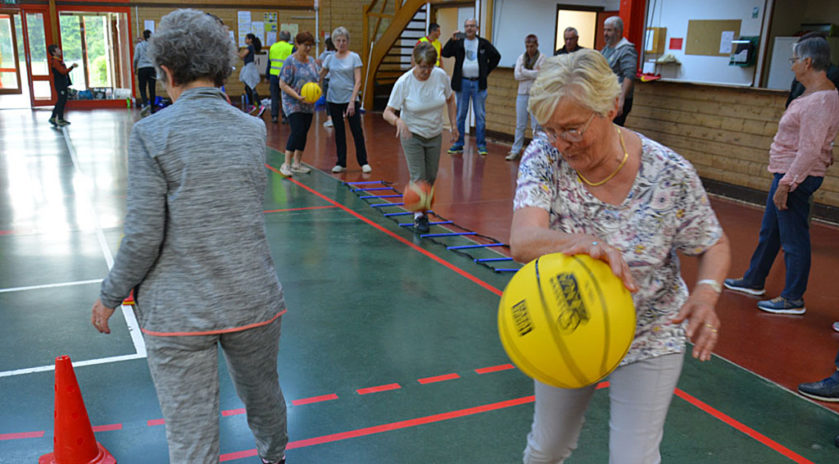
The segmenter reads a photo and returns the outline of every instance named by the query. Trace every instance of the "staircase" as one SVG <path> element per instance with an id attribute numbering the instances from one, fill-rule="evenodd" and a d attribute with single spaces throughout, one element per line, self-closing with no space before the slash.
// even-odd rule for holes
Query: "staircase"
<path id="1" fill-rule="evenodd" d="M 413 16 L 394 43 L 384 56 L 373 78 L 373 103 L 372 110 L 377 111 L 383 111 L 388 101 L 393 85 L 399 77 L 411 68 L 412 52 L 416 42 L 426 34 L 426 26 L 427 6 L 423 5 Z"/>

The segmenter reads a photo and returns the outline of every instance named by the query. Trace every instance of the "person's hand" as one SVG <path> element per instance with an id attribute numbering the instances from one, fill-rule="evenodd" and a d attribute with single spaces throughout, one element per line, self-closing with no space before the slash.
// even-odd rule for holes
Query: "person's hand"
<path id="1" fill-rule="evenodd" d="M 688 321 L 686 332 L 688 337 L 694 344 L 692 356 L 701 361 L 706 361 L 710 359 L 713 349 L 718 341 L 720 322 L 714 308 L 714 304 L 718 296 L 712 289 L 706 289 L 698 285 L 675 317 L 670 322 L 674 324 L 680 324 L 686 320 Z"/>
<path id="2" fill-rule="evenodd" d="M 779 184 L 773 197 L 773 202 L 778 210 L 787 210 L 787 201 L 789 190 L 789 185 Z"/>
<path id="3" fill-rule="evenodd" d="M 625 287 L 631 292 L 636 292 L 638 288 L 632 276 L 629 268 L 622 256 L 619 250 L 611 246 L 594 236 L 582 234 L 577 234 L 567 241 L 565 246 L 555 251 L 570 255 L 581 254 L 586 254 L 595 259 L 601 260 L 609 264 L 612 271 L 615 275 L 621 279 Z"/>
<path id="4" fill-rule="evenodd" d="M 355 104 L 352 102 L 350 102 L 344 114 L 344 116 L 348 118 L 353 116 L 355 113 Z"/>
<path id="5" fill-rule="evenodd" d="M 460 30 L 455 30 L 452 35 L 452 40 L 460 40 L 460 36 L 461 32 Z"/>
<path id="6" fill-rule="evenodd" d="M 401 118 L 396 118 L 396 138 L 408 139 L 412 137 L 412 133 L 410 131 L 407 126 Z"/>
<path id="7" fill-rule="evenodd" d="M 453 140 L 457 140 L 459 137 L 459 133 L 456 126 L 452 125 L 451 130 L 451 139 Z"/>
<path id="8" fill-rule="evenodd" d="M 306 102 L 304 97 L 300 94 L 298 93 L 295 97 L 297 100 L 303 103 L 309 103 L 307 102 Z"/>
<path id="9" fill-rule="evenodd" d="M 91 320 L 92 325 L 101 333 L 109 334 L 110 332 L 108 321 L 116 309 L 106 307 L 101 301 L 101 299 L 97 299 L 93 306 Z"/>

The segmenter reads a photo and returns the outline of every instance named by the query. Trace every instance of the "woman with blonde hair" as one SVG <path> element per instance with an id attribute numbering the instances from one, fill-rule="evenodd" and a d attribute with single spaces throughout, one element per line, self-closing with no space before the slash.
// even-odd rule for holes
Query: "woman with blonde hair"
<path id="1" fill-rule="evenodd" d="M 710 359 L 721 323 L 714 310 L 729 263 L 729 245 L 695 170 L 683 157 L 654 141 L 611 122 L 618 111 L 620 85 L 601 54 L 591 49 L 546 59 L 530 93 L 529 108 L 544 129 L 527 148 L 520 164 L 510 241 L 513 258 L 524 263 L 548 253 L 583 254 L 605 261 L 633 294 L 637 323 L 634 341 L 620 365 L 610 376 L 610 464 L 660 463 L 659 445 L 673 392 L 680 375 L 687 338 L 694 343 L 692 355 L 703 362 Z M 523 460 L 529 464 L 563 462 L 575 449 L 588 405 L 597 386 L 592 385 L 578 389 L 562 389 L 535 381 L 535 413 Z M 681 276 L 678 252 L 699 257 L 698 278 L 691 294 Z"/>

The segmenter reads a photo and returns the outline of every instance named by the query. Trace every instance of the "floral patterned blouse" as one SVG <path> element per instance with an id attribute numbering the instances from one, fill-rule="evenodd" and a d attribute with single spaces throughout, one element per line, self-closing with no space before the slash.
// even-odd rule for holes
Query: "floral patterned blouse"
<path id="1" fill-rule="evenodd" d="M 600 201 L 583 186 L 576 173 L 540 132 L 527 149 L 520 164 L 513 208 L 536 207 L 549 211 L 550 228 L 571 234 L 580 233 L 593 235 L 621 252 L 639 288 L 633 295 L 637 316 L 635 339 L 621 365 L 668 354 L 684 352 L 686 339 L 684 326 L 669 323 L 688 298 L 688 289 L 680 274 L 680 267 L 677 250 L 689 255 L 701 254 L 719 240 L 723 233 L 698 176 L 690 163 L 668 148 L 639 134 L 642 142 L 642 159 L 638 174 L 626 199 L 618 206 Z"/>

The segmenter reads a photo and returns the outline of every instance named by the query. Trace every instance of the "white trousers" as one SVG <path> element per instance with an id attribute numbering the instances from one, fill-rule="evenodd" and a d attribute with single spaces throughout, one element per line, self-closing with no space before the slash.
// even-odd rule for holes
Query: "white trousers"
<path id="1" fill-rule="evenodd" d="M 531 130 L 535 131 L 537 127 L 537 123 L 534 117 L 528 111 L 528 107 L 529 95 L 524 94 L 522 95 L 517 95 L 516 102 L 516 125 L 514 142 L 512 147 L 511 152 L 518 153 L 522 151 L 524 140 L 524 136 L 527 124 L 528 116 L 531 123 Z"/>
<path id="2" fill-rule="evenodd" d="M 672 397 L 682 369 L 684 353 L 677 353 L 649 359 L 619 367 L 609 377 L 610 417 L 609 464 L 660 464 L 659 445 L 663 436 L 663 427 Z M 595 389 L 595 385 L 577 389 L 560 389 L 535 381 L 535 409 L 532 429 L 528 436 L 524 457 L 524 464 L 559 464 L 564 462 L 576 447 L 584 419 L 584 415 Z"/>

